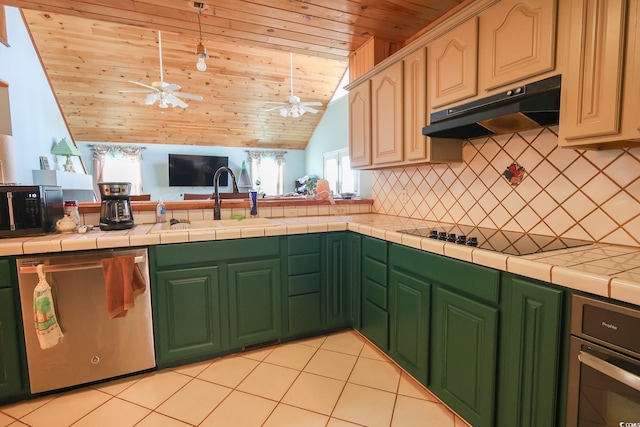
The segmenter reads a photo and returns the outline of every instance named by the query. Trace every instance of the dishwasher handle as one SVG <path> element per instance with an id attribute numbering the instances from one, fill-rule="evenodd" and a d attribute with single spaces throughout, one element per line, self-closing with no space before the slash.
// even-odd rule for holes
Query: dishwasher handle
<path id="1" fill-rule="evenodd" d="M 91 262 L 68 263 L 55 265 L 45 265 L 43 269 L 43 273 L 49 273 L 69 271 L 75 271 L 93 269 L 102 268 L 102 265 L 100 261 L 93 261 Z M 37 273 L 37 265 L 32 266 L 21 266 L 19 269 L 19 274 L 33 274 Z M 135 256 L 135 263 L 137 264 L 145 262 L 145 256 L 139 255 L 141 256 Z"/>
<path id="2" fill-rule="evenodd" d="M 580 362 L 611 378 L 636 390 L 640 392 L 640 376 L 614 365 L 594 355 L 584 351 L 580 351 L 578 358 Z"/>

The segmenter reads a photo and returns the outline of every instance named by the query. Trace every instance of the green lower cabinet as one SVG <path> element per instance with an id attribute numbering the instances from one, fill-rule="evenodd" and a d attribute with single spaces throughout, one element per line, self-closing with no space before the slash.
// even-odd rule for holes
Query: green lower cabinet
<path id="1" fill-rule="evenodd" d="M 497 348 L 498 344 L 498 309 L 440 287 L 435 287 L 433 295 L 433 312 L 431 334 L 430 389 L 456 412 L 474 427 L 493 427 L 495 419 L 494 409 L 495 405 Z"/>
<path id="2" fill-rule="evenodd" d="M 361 329 L 361 246 L 361 238 L 359 234 L 353 233 L 348 233 L 347 238 L 347 247 L 348 269 L 347 278 L 349 285 L 349 322 L 352 327 L 358 330 Z"/>
<path id="3" fill-rule="evenodd" d="M 293 235 L 287 237 L 286 261 L 287 279 L 286 289 L 283 290 L 283 300 L 286 301 L 284 309 L 284 315 L 287 320 L 283 326 L 283 335 L 290 337 L 312 334 L 322 329 L 322 285 L 323 279 L 321 263 L 322 259 L 321 252 L 321 234 L 315 233 L 307 235 Z"/>
<path id="4" fill-rule="evenodd" d="M 222 331 L 228 328 L 223 322 L 226 313 L 221 304 L 220 268 L 216 266 L 158 272 L 153 292 L 154 328 L 155 333 L 156 361 L 159 367 L 179 361 L 184 361 L 214 354 L 222 349 Z"/>
<path id="5" fill-rule="evenodd" d="M 22 329 L 17 308 L 16 293 L 17 291 L 11 288 L 0 289 L 0 399 L 10 398 L 28 394 L 28 382 L 26 376 L 26 358 L 23 349 L 23 344 Z"/>
<path id="6" fill-rule="evenodd" d="M 288 331 L 291 336 L 302 335 L 321 330 L 322 329 L 321 308 L 321 296 L 319 292 L 314 293 L 299 295 L 288 297 L 288 315 L 289 319 L 288 326 Z"/>
<path id="7" fill-rule="evenodd" d="M 347 326 L 349 321 L 349 271 L 350 267 L 347 234 L 338 232 L 336 233 L 330 233 L 325 236 L 326 248 L 325 252 L 326 256 L 325 262 L 326 270 L 324 292 L 325 314 L 325 323 L 328 328 L 333 328 L 341 326 Z"/>
<path id="8" fill-rule="evenodd" d="M 359 236 L 349 232 L 331 232 L 289 236 L 287 251 L 287 287 L 284 291 L 284 300 L 288 302 L 284 313 L 288 321 L 285 325 L 285 336 L 292 337 L 321 333 L 349 326 L 352 316 L 352 306 L 351 301 L 354 285 L 359 289 L 359 267 L 360 243 Z"/>
<path id="9" fill-rule="evenodd" d="M 239 348 L 249 345 L 258 344 L 280 338 L 281 334 L 281 289 L 280 258 L 262 260 L 237 262 L 228 264 L 229 329 L 231 348 Z"/>
<path id="10" fill-rule="evenodd" d="M 431 286 L 427 283 L 409 275 L 391 269 L 389 286 L 390 316 L 390 348 L 389 353 L 393 359 L 424 385 L 428 383 L 428 358 L 430 315 L 430 290 Z"/>
<path id="11" fill-rule="evenodd" d="M 503 278 L 503 298 L 504 304 L 501 337 L 500 377 L 497 409 L 498 413 L 497 426 L 544 427 L 552 427 L 557 425 L 559 369 L 562 326 L 563 291 L 538 283 L 533 280 L 506 273 Z"/>
<path id="12" fill-rule="evenodd" d="M 361 306 L 361 332 L 382 350 L 387 352 L 389 348 L 389 327 L 387 275 L 387 242 L 366 236 L 362 240 L 362 273 Z"/>

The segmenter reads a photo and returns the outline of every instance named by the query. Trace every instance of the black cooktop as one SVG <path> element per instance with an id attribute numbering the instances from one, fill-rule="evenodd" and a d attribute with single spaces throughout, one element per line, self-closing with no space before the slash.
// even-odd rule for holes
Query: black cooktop
<path id="1" fill-rule="evenodd" d="M 400 230 L 398 232 L 446 241 L 459 244 L 466 245 L 513 255 L 525 255 L 561 249 L 590 245 L 592 242 L 582 240 L 532 234 L 479 227 L 460 225 L 442 225 L 435 227 L 419 228 Z"/>

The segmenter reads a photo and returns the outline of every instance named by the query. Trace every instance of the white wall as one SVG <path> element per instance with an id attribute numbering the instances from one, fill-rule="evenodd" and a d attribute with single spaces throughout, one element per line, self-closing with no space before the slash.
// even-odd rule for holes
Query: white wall
<path id="1" fill-rule="evenodd" d="M 329 104 L 319 124 L 313 134 L 305 151 L 306 165 L 306 174 L 311 175 L 323 176 L 323 161 L 322 154 L 328 152 L 346 148 L 348 147 L 349 139 L 349 109 L 348 96 L 344 96 Z M 372 173 L 369 171 L 360 171 L 360 192 L 362 197 L 371 197 L 372 193 Z"/>
<path id="2" fill-rule="evenodd" d="M 6 6 L 7 35 L 10 47 L 0 44 L 0 78 L 9 84 L 9 96 L 11 129 L 15 145 L 15 159 L 18 183 L 33 184 L 32 169 L 40 169 L 39 156 L 48 156 L 50 166 L 54 168 L 57 163 L 55 157 L 50 152 L 52 145 L 64 137 L 71 138 L 54 97 L 21 16 L 19 9 Z M 82 171 L 82 166 L 74 159 L 76 171 Z"/>
<path id="3" fill-rule="evenodd" d="M 145 147 L 142 153 L 143 161 L 142 175 L 143 183 L 143 192 L 151 194 L 152 199 L 177 200 L 182 198 L 182 193 L 205 193 L 209 194 L 213 192 L 213 185 L 205 187 L 169 187 L 168 178 L 168 154 L 186 154 L 224 156 L 229 157 L 229 166 L 238 178 L 242 163 L 247 158 L 246 148 L 217 147 L 191 146 L 186 145 L 132 144 L 113 144 L 109 145 L 132 145 Z M 305 174 L 305 167 L 304 150 L 286 150 L 284 170 L 284 193 L 294 191 L 294 181 Z M 76 142 L 87 167 L 87 173 L 92 174 L 93 166 L 90 142 Z M 231 186 L 221 188 L 223 192 L 231 191 Z"/>

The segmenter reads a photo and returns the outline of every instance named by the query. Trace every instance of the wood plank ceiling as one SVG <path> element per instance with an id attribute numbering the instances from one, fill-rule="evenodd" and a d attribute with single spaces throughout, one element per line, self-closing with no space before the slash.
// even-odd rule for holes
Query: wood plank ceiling
<path id="1" fill-rule="evenodd" d="M 217 0 L 200 8 L 191 0 L 0 0 L 4 4 L 20 7 L 73 138 L 78 141 L 176 144 L 241 147 L 304 149 L 348 65 L 348 56 L 372 36 L 400 45 L 451 9 L 460 7 L 458 0 Z M 128 80 L 149 84 L 160 78 L 157 30 L 161 30 L 164 80 L 182 86 L 182 92 L 203 95 L 204 101 L 188 100 L 189 108 L 161 108 L 144 104 L 145 94 L 118 91 L 138 88 Z M 318 114 L 306 114 L 298 118 L 283 118 L 275 111 L 268 111 L 268 101 L 286 101 L 290 93 L 289 52 L 293 52 L 293 73 L 294 93 L 304 101 L 319 101 L 323 103 Z M 201 9 L 202 40 L 209 55 L 206 72 L 197 72 L 195 50 L 199 40 L 198 14 Z"/>

